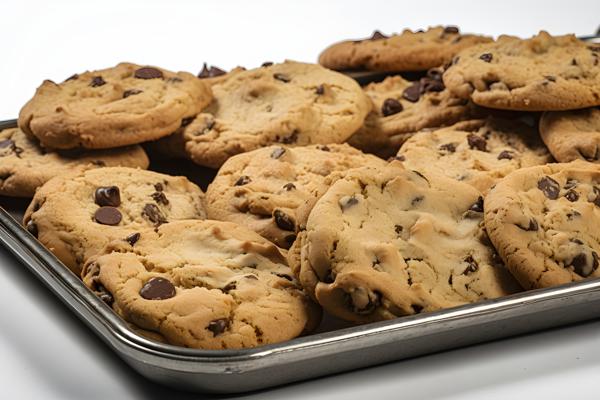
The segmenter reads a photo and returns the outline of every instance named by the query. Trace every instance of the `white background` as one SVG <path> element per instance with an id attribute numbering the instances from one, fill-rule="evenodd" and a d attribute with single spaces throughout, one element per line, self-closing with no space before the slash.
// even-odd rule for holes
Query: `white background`
<path id="1" fill-rule="evenodd" d="M 376 28 L 388 34 L 406 27 L 417 29 L 436 24 L 454 24 L 467 31 L 497 35 L 501 33 L 528 36 L 543 28 L 555 34 L 571 32 L 581 35 L 593 33 L 600 24 L 600 1 L 460 1 L 456 0 L 403 2 L 365 1 L 306 1 L 288 4 L 283 1 L 122 1 L 94 2 L 38 1 L 3 2 L 1 9 L 0 38 L 2 54 L 0 65 L 0 119 L 15 118 L 22 104 L 29 99 L 43 79 L 61 81 L 76 72 L 110 66 L 122 61 L 159 65 L 168 69 L 198 72 L 204 61 L 225 68 L 258 66 L 264 61 L 280 61 L 286 58 L 304 61 L 315 61 L 320 50 L 337 39 L 366 37 Z M 535 397 L 541 399 L 599 399 L 597 382 L 600 375 L 600 320 L 589 323 L 368 369 L 252 394 L 247 398 L 266 399 L 355 399 L 372 398 L 433 399 L 510 399 Z M 136 399 L 207 398 L 211 396 L 179 393 L 156 385 L 140 377 L 115 356 L 26 270 L 0 248 L 0 399 Z"/>

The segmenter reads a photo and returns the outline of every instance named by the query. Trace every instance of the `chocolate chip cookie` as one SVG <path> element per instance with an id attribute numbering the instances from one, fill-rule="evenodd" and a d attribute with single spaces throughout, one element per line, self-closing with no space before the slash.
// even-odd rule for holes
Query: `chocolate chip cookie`
<path id="1" fill-rule="evenodd" d="M 35 190 L 53 177 L 73 172 L 77 169 L 109 166 L 138 167 L 144 169 L 148 167 L 149 161 L 143 149 L 137 145 L 108 150 L 56 152 L 47 151 L 34 139 L 27 137 L 19 128 L 11 128 L 0 131 L 0 195 L 19 197 L 33 197 Z"/>
<path id="2" fill-rule="evenodd" d="M 596 107 L 580 110 L 557 112 L 547 112 L 542 115 L 540 122 L 540 134 L 544 142 L 556 160 L 560 162 L 569 162 L 574 160 L 581 159 L 591 162 L 600 163 L 600 107 Z"/>
<path id="3" fill-rule="evenodd" d="M 36 236 L 40 242 L 53 252 L 63 263 L 75 273 L 79 274 L 82 266 L 90 256 L 94 255 L 109 242 L 116 239 L 136 242 L 139 229 L 157 227 L 171 221 L 186 219 L 205 219 L 205 213 L 202 203 L 204 196 L 201 189 L 183 177 L 176 177 L 138 169 L 119 167 L 86 170 L 56 177 L 39 188 L 25 214 L 23 222 L 29 232 Z"/>
<path id="4" fill-rule="evenodd" d="M 510 174 L 497 184 L 485 198 L 485 224 L 491 240 L 512 273 L 526 289 L 540 288 L 577 281 L 585 278 L 600 277 L 599 261 L 600 247 L 600 234 L 598 228 L 600 221 L 600 166 L 580 160 L 571 163 L 551 164 L 523 169 Z"/>
<path id="5" fill-rule="evenodd" d="M 350 171 L 334 183 L 315 205 L 308 219 L 306 230 L 302 232 L 289 253 L 290 263 L 303 285 L 325 309 L 334 315 L 350 321 L 367 322 L 420 313 L 506 295 L 518 291 L 519 287 L 497 257 L 483 228 L 483 199 L 480 192 L 468 185 L 429 173 L 424 174 L 404 169 L 399 161 L 394 161 L 384 167 L 367 167 Z"/>
<path id="6" fill-rule="evenodd" d="M 538 35 L 526 40 L 510 36 L 501 36 L 497 42 L 478 45 L 464 50 L 457 55 L 443 77 L 446 86 L 459 97 L 472 99 L 476 104 L 493 108 L 532 111 L 564 110 L 581 108 L 600 105 L 600 46 L 579 41 L 574 35 L 558 36 L 554 37 L 542 30 Z"/>
<path id="7" fill-rule="evenodd" d="M 22 109 L 19 116 L 19 126 L 26 134 L 36 136 L 44 146 L 57 149 L 84 148 L 110 148 L 134 144 L 156 139 L 173 133 L 187 119 L 199 113 L 212 99 L 210 86 L 191 74 L 184 72 L 176 73 L 154 67 L 144 67 L 127 63 L 122 63 L 113 68 L 76 74 L 59 84 L 46 80 L 37 90 L 34 96 Z"/>
<path id="8" fill-rule="evenodd" d="M 320 310 L 304 293 L 287 265 L 285 252 L 253 232 L 232 223 L 196 220 L 171 222 L 154 229 L 137 230 L 137 241 L 118 240 L 108 245 L 101 254 L 91 259 L 84 268 L 82 275 L 84 282 L 126 320 L 147 331 L 159 333 L 170 344 L 203 349 L 237 349 L 279 342 L 291 339 L 313 329 L 319 322 Z"/>
<path id="9" fill-rule="evenodd" d="M 396 156 L 403 161 L 406 167 L 423 172 L 435 172 L 469 184 L 484 193 L 497 181 L 516 169 L 543 164 L 551 162 L 552 158 L 539 138 L 535 118 L 528 116 L 519 118 L 507 119 L 490 117 L 483 119 L 460 122 L 452 126 L 429 132 L 421 132 L 406 141 Z"/>
<path id="10" fill-rule="evenodd" d="M 186 152 L 195 163 L 218 169 L 230 156 L 274 144 L 299 145 L 341 143 L 354 133 L 362 124 L 370 108 L 369 100 L 355 81 L 340 74 L 316 65 L 288 61 L 281 64 L 275 64 L 251 70 L 238 72 L 221 82 L 212 86 L 215 100 L 182 131 Z"/>
<path id="11" fill-rule="evenodd" d="M 329 145 L 313 145 L 305 147 L 293 147 L 276 145 L 241 154 L 228 159 L 220 169 L 216 177 L 207 190 L 205 203 L 208 217 L 212 219 L 235 222 L 253 230 L 281 247 L 288 248 L 294 241 L 297 233 L 304 225 L 309 212 L 316 201 L 327 189 L 326 178 L 333 173 L 366 165 L 382 165 L 386 162 L 374 156 L 364 154 L 345 144 L 331 144 Z"/>
<path id="12" fill-rule="evenodd" d="M 323 51 L 319 57 L 319 63 L 324 66 L 336 70 L 350 70 L 361 69 L 381 71 L 411 71 L 426 70 L 444 65 L 449 62 L 456 53 L 475 44 L 490 42 L 493 40 L 487 37 L 460 33 L 458 28 L 453 26 L 442 27 L 436 26 L 424 31 L 413 32 L 407 29 L 400 34 L 396 34 L 389 37 L 377 31 L 368 39 L 353 41 L 344 41 L 333 45 Z"/>
<path id="13" fill-rule="evenodd" d="M 458 98 L 445 89 L 442 79 L 442 71 L 438 69 L 432 69 L 427 72 L 427 76 L 415 82 L 408 81 L 399 76 L 388 77 L 384 81 L 367 85 L 364 89 L 373 104 L 373 108 L 365 120 L 363 127 L 349 139 L 348 143 L 366 152 L 375 153 L 385 158 L 396 154 L 401 144 L 416 132 L 426 128 L 432 128 L 450 125 L 472 114 L 473 108 L 467 100 Z"/>

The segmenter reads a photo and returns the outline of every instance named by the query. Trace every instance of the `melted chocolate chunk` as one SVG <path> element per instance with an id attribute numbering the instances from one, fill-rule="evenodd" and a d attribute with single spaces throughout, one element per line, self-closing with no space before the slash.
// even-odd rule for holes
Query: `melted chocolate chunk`
<path id="1" fill-rule="evenodd" d="M 97 76 L 93 77 L 90 83 L 90 86 L 93 87 L 97 87 L 105 85 L 106 83 L 102 77 L 100 76 Z"/>
<path id="2" fill-rule="evenodd" d="M 135 245 L 140 238 L 140 236 L 141 236 L 139 232 L 136 232 L 129 235 L 125 238 L 125 241 L 129 243 L 131 246 Z"/>
<path id="3" fill-rule="evenodd" d="M 447 143 L 439 146 L 439 150 L 444 151 L 446 151 L 450 153 L 454 153 L 456 150 L 456 145 L 453 143 Z"/>
<path id="4" fill-rule="evenodd" d="M 161 192 L 165 189 L 164 188 L 163 184 L 159 182 L 159 183 L 154 184 L 154 187 L 157 192 Z"/>
<path id="5" fill-rule="evenodd" d="M 142 297 L 147 300 L 163 300 L 171 298 L 176 295 L 176 291 L 174 285 L 168 280 L 164 278 L 160 277 L 153 277 L 146 282 L 139 292 Z"/>
<path id="6" fill-rule="evenodd" d="M 285 148 L 279 147 L 273 150 L 271 154 L 271 158 L 276 159 L 278 159 L 286 152 Z"/>
<path id="7" fill-rule="evenodd" d="M 98 187 L 95 192 L 95 203 L 100 206 L 106 206 L 117 207 L 121 204 L 120 193 L 120 189 L 116 186 L 107 186 L 105 187 Z"/>
<path id="8" fill-rule="evenodd" d="M 549 199 L 554 200 L 558 198 L 560 190 L 560 187 L 557 181 L 547 176 L 545 176 L 539 180 L 537 185 L 538 189 L 542 191 L 545 196 Z"/>
<path id="9" fill-rule="evenodd" d="M 403 226 L 396 224 L 394 227 L 395 232 L 398 234 L 400 234 L 403 230 Z"/>
<path id="10" fill-rule="evenodd" d="M 396 114 L 402 111 L 403 107 L 401 103 L 397 100 L 392 98 L 387 98 L 384 102 L 381 109 L 382 115 L 387 117 L 388 116 Z"/>
<path id="11" fill-rule="evenodd" d="M 459 28 L 455 26 L 448 26 L 444 28 L 444 33 L 453 34 L 458 34 L 459 32 Z"/>
<path id="12" fill-rule="evenodd" d="M 95 211 L 94 217 L 95 221 L 100 224 L 114 226 L 119 224 L 122 219 L 122 215 L 120 211 L 116 208 L 109 206 L 102 206 Z"/>
<path id="13" fill-rule="evenodd" d="M 130 89 L 123 92 L 123 98 L 126 98 L 130 96 L 135 95 L 142 93 L 142 90 L 136 89 Z"/>
<path id="14" fill-rule="evenodd" d="M 283 185 L 283 189 L 287 190 L 285 191 L 290 191 L 296 189 L 296 186 L 292 183 L 285 183 L 287 184 Z"/>
<path id="15" fill-rule="evenodd" d="M 469 211 L 479 212 L 480 213 L 484 211 L 484 200 L 482 196 L 479 196 L 477 200 L 469 209 Z"/>
<path id="16" fill-rule="evenodd" d="M 402 97 L 407 100 L 414 103 L 418 101 L 420 97 L 421 93 L 421 86 L 420 82 L 414 82 L 411 86 L 407 87 L 403 92 Z"/>
<path id="17" fill-rule="evenodd" d="M 134 73 L 134 77 L 140 79 L 154 79 L 163 78 L 163 73 L 159 70 L 155 68 L 151 67 L 144 67 L 137 69 Z"/>
<path id="18" fill-rule="evenodd" d="M 289 83 L 291 80 L 291 79 L 288 75 L 281 73 L 275 73 L 274 75 L 273 73 L 273 78 L 280 81 L 285 83 Z"/>
<path id="19" fill-rule="evenodd" d="M 223 319 L 217 319 L 210 322 L 206 329 L 212 332 L 213 333 L 213 337 L 215 337 L 221 334 L 226 331 L 229 326 L 229 320 L 225 318 L 221 318 Z"/>
<path id="20" fill-rule="evenodd" d="M 578 200 L 579 199 L 579 195 L 575 190 L 571 189 L 569 190 L 568 190 L 564 196 L 565 198 L 571 202 L 574 202 Z"/>
<path id="21" fill-rule="evenodd" d="M 467 141 L 470 148 L 485 152 L 487 150 L 486 148 L 487 142 L 484 138 L 474 134 L 470 133 L 467 137 Z"/>
<path id="22" fill-rule="evenodd" d="M 159 191 L 152 193 L 151 196 L 154 201 L 160 204 L 167 205 L 169 204 L 169 202 L 165 194 L 161 191 Z"/>
<path id="23" fill-rule="evenodd" d="M 146 218 L 158 226 L 164 223 L 168 222 L 164 215 L 162 213 L 160 209 L 154 204 L 146 204 L 143 209 L 142 216 Z"/>
<path id="24" fill-rule="evenodd" d="M 317 95 L 323 95 L 325 92 L 325 88 L 323 84 L 322 84 L 318 86 L 317 87 L 315 91 Z"/>
<path id="25" fill-rule="evenodd" d="M 265 61 L 267 62 L 263 62 L 261 65 L 261 67 L 269 67 L 273 65 L 274 63 L 270 61 Z"/>
<path id="26" fill-rule="evenodd" d="M 583 277 L 587 277 L 593 273 L 598 267 L 599 261 L 598 256 L 596 252 L 592 251 L 590 257 L 584 253 L 581 253 L 574 257 L 570 264 L 573 268 L 575 272 L 579 275 Z"/>
<path id="27" fill-rule="evenodd" d="M 234 186 L 242 186 L 247 184 L 251 182 L 251 178 L 249 176 L 243 175 L 238 178 L 238 179 L 234 184 Z"/>
<path id="28" fill-rule="evenodd" d="M 425 77 L 420 79 L 419 84 L 420 82 L 420 94 L 422 94 L 428 92 L 440 92 L 444 90 L 445 88 L 443 81 L 436 79 L 432 79 L 428 77 Z"/>
<path id="29" fill-rule="evenodd" d="M 294 231 L 295 229 L 295 224 L 292 218 L 287 215 L 280 210 L 275 210 L 273 214 L 273 217 L 276 223 L 276 224 L 280 229 L 288 231 Z"/>
<path id="30" fill-rule="evenodd" d="M 197 76 L 202 79 L 206 78 L 210 78 L 225 75 L 226 73 L 227 72 L 215 66 L 210 66 L 210 68 L 208 68 L 207 63 L 203 63 L 203 67 L 199 74 Z"/>
<path id="31" fill-rule="evenodd" d="M 464 275 L 468 275 L 478 270 L 478 264 L 473 258 L 470 254 L 464 260 L 468 265 L 466 269 L 464 270 L 462 274 Z"/>
<path id="32" fill-rule="evenodd" d="M 490 53 L 483 53 L 479 58 L 484 61 L 490 63 L 492 61 L 493 57 L 494 56 Z"/>
<path id="33" fill-rule="evenodd" d="M 506 150 L 500 152 L 497 158 L 499 160 L 505 159 L 509 160 L 513 159 L 513 156 L 511 152 Z"/>

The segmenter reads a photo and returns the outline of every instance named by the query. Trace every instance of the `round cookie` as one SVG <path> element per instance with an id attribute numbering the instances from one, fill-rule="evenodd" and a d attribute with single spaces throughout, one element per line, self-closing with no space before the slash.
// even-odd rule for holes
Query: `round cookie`
<path id="1" fill-rule="evenodd" d="M 36 189 L 55 176 L 60 176 L 75 171 L 76 169 L 106 166 L 113 166 L 136 167 L 144 169 L 148 167 L 149 161 L 143 149 L 137 145 L 114 149 L 79 152 L 69 154 L 46 151 L 37 141 L 28 137 L 19 128 L 11 128 L 0 131 L 0 195 L 19 197 L 33 197 Z"/>
<path id="2" fill-rule="evenodd" d="M 116 67 L 74 75 L 61 84 L 46 80 L 37 90 L 34 96 L 21 110 L 19 117 L 19 127 L 27 134 L 36 136 L 44 146 L 57 149 L 84 148 L 110 148 L 134 144 L 156 139 L 173 133 L 185 120 L 198 114 L 213 99 L 209 84 L 184 71 L 176 73 L 153 67 L 141 67 L 134 64 L 120 63 Z"/>
<path id="3" fill-rule="evenodd" d="M 332 45 L 321 53 L 319 57 L 319 63 L 328 68 L 336 70 L 348 70 L 361 69 L 381 71 L 419 71 L 441 66 L 449 62 L 456 53 L 473 45 L 493 41 L 487 37 L 460 33 L 457 27 L 450 26 L 446 27 L 436 26 L 424 31 L 413 32 L 407 29 L 401 33 L 387 37 L 376 30 L 371 38 L 355 41 L 345 41 Z"/>
<path id="4" fill-rule="evenodd" d="M 518 292 L 519 287 L 497 258 L 483 227 L 483 200 L 480 192 L 470 186 L 444 177 L 407 170 L 397 160 L 384 167 L 368 167 L 352 170 L 333 184 L 315 205 L 308 219 L 306 230 L 300 234 L 289 254 L 290 263 L 305 289 L 328 311 L 338 317 L 355 322 L 367 322 L 387 319 L 450 307 Z"/>
<path id="5" fill-rule="evenodd" d="M 458 54 L 444 74 L 443 78 L 448 89 L 460 97 L 472 99 L 476 104 L 492 108 L 529 111 L 566 110 L 600 105 L 600 46 L 579 41 L 574 35 L 552 36 L 542 30 L 538 35 L 526 40 L 510 36 L 501 36 L 496 42 L 478 45 L 464 50 Z"/>
<path id="6" fill-rule="evenodd" d="M 407 168 L 414 169 L 423 172 L 435 172 L 469 184 L 484 193 L 500 179 L 517 169 L 551 162 L 552 158 L 541 141 L 532 117 L 506 119 L 490 117 L 486 119 L 459 122 L 453 126 L 429 132 L 421 132 L 408 139 L 399 150 L 397 156 Z"/>
<path id="7" fill-rule="evenodd" d="M 85 266 L 82 275 L 84 282 L 126 320 L 146 331 L 156 332 L 170 344 L 203 349 L 235 349 L 252 347 L 289 340 L 313 329 L 319 322 L 320 310 L 302 291 L 286 262 L 285 252 L 253 232 L 232 223 L 213 221 L 177 221 L 152 229 L 140 231 L 138 241 L 133 244 L 122 241 L 113 242 Z"/>
<path id="8" fill-rule="evenodd" d="M 297 232 L 303 228 L 310 209 L 327 188 L 326 178 L 333 173 L 367 165 L 384 165 L 386 162 L 374 156 L 364 154 L 345 144 L 332 144 L 328 145 L 313 145 L 305 147 L 271 146 L 235 156 L 226 161 L 207 190 L 205 204 L 208 218 L 234 222 L 253 230 L 281 247 L 288 248 L 295 240 Z"/>
<path id="9" fill-rule="evenodd" d="M 507 176 L 494 187 L 485 198 L 485 224 L 491 240 L 512 273 L 526 289 L 542 288 L 600 276 L 599 262 L 600 246 L 600 234 L 598 227 L 600 220 L 600 166 L 580 160 L 571 163 L 546 165 L 519 170 Z"/>
<path id="10" fill-rule="evenodd" d="M 300 145 L 341 143 L 359 129 L 370 108 L 369 100 L 355 81 L 343 75 L 316 65 L 287 61 L 282 63 L 245 71 L 236 72 L 222 82 L 213 85 L 214 101 L 183 130 L 186 151 L 191 159 L 198 164 L 218 169 L 230 156 L 274 144 Z"/>
<path id="11" fill-rule="evenodd" d="M 122 167 L 112 167 L 86 170 L 54 178 L 38 189 L 25 214 L 23 223 L 29 231 L 61 261 L 75 273 L 79 274 L 83 264 L 112 240 L 124 240 L 135 241 L 137 232 L 141 229 L 156 227 L 168 222 L 185 219 L 205 219 L 205 213 L 202 202 L 204 196 L 201 189 L 183 177 L 175 177 L 154 172 Z"/>
<path id="12" fill-rule="evenodd" d="M 430 69 L 426 76 L 415 82 L 408 81 L 399 76 L 388 77 L 384 81 L 370 84 L 364 87 L 365 92 L 370 98 L 373 104 L 373 108 L 366 118 L 363 127 L 348 140 L 349 144 L 364 151 L 377 154 L 385 158 L 394 155 L 398 150 L 402 143 L 416 132 L 426 128 L 432 128 L 450 125 L 472 114 L 472 107 L 467 100 L 458 98 L 445 89 L 441 78 L 442 70 Z"/>
<path id="13" fill-rule="evenodd" d="M 556 160 L 560 162 L 568 162 L 579 159 L 600 164 L 600 107 L 579 110 L 559 112 L 547 112 L 543 114 L 540 120 L 540 134 L 542 139 Z"/>

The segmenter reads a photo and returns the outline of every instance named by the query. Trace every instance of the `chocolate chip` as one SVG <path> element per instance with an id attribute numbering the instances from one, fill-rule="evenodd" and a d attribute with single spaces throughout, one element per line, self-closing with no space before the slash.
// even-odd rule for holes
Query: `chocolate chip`
<path id="1" fill-rule="evenodd" d="M 160 204 L 167 205 L 169 204 L 169 202 L 165 194 L 161 191 L 159 191 L 152 193 L 151 196 L 153 200 Z"/>
<path id="2" fill-rule="evenodd" d="M 292 183 L 285 183 L 287 184 L 283 185 L 283 188 L 287 191 L 295 190 L 296 188 L 296 186 Z"/>
<path id="3" fill-rule="evenodd" d="M 280 81 L 285 83 L 289 83 L 291 80 L 291 78 L 285 74 L 281 73 L 275 73 L 274 75 L 273 73 L 273 78 Z"/>
<path id="4" fill-rule="evenodd" d="M 233 281 L 228 283 L 222 288 L 221 289 L 224 293 L 228 293 L 233 290 L 237 289 L 237 282 Z"/>
<path id="5" fill-rule="evenodd" d="M 439 92 L 444 91 L 445 87 L 442 81 L 437 79 L 433 79 L 426 77 L 419 79 L 420 87 L 420 93 L 422 94 L 428 92 Z"/>
<path id="6" fill-rule="evenodd" d="M 146 204 L 143 209 L 142 216 L 148 218 L 153 224 L 160 225 L 168 222 L 164 216 L 159 208 L 154 204 Z"/>
<path id="7" fill-rule="evenodd" d="M 261 67 L 269 67 L 273 65 L 274 63 L 270 61 L 265 61 L 267 62 L 263 62 L 261 65 Z"/>
<path id="8" fill-rule="evenodd" d="M 27 222 L 26 226 L 26 230 L 32 235 L 37 238 L 38 236 L 38 230 L 37 225 L 31 220 Z"/>
<path id="9" fill-rule="evenodd" d="M 76 80 L 80 77 L 79 76 L 78 74 L 74 74 L 72 75 L 65 80 L 65 82 L 67 81 Z"/>
<path id="10" fill-rule="evenodd" d="M 153 277 L 146 282 L 139 292 L 142 297 L 147 300 L 162 300 L 171 298 L 175 296 L 176 292 L 174 285 L 168 280 L 164 278 L 160 277 Z"/>
<path id="11" fill-rule="evenodd" d="M 95 221 L 99 223 L 104 225 L 108 225 L 112 226 L 117 225 L 121 222 L 122 218 L 121 212 L 116 208 L 109 206 L 102 206 L 95 211 L 94 217 Z"/>
<path id="12" fill-rule="evenodd" d="M 287 215 L 280 210 L 275 210 L 273 214 L 273 217 L 276 223 L 276 224 L 280 229 L 288 231 L 294 231 L 295 229 L 295 224 L 292 218 Z"/>
<path id="13" fill-rule="evenodd" d="M 323 145 L 321 146 L 317 146 L 318 149 L 322 151 L 329 152 L 330 150 L 330 149 L 327 145 Z"/>
<path id="14" fill-rule="evenodd" d="M 487 143 L 485 139 L 477 135 L 471 133 L 467 135 L 467 140 L 468 144 L 471 149 L 476 149 L 483 152 L 487 151 L 486 146 Z"/>
<path id="15" fill-rule="evenodd" d="M 271 158 L 276 159 L 278 159 L 286 152 L 285 148 L 279 147 L 273 150 L 271 154 Z"/>
<path id="16" fill-rule="evenodd" d="M 484 200 L 482 196 L 479 196 L 477 200 L 469 209 L 469 211 L 479 212 L 480 213 L 484 211 Z"/>
<path id="17" fill-rule="evenodd" d="M 402 95 L 404 99 L 413 103 L 418 101 L 420 97 L 421 91 L 421 87 L 420 82 L 414 82 L 413 84 L 404 90 Z"/>
<path id="18" fill-rule="evenodd" d="M 284 144 L 291 144 L 296 142 L 298 137 L 298 131 L 294 130 L 289 136 L 285 137 L 282 138 L 281 142 Z"/>
<path id="19" fill-rule="evenodd" d="M 125 241 L 129 243 L 132 247 L 140 238 L 141 234 L 137 232 L 129 235 L 125 238 Z"/>
<path id="20" fill-rule="evenodd" d="M 574 257 L 570 264 L 573 268 L 575 272 L 579 275 L 583 277 L 587 277 L 593 273 L 598 267 L 598 256 L 596 252 L 592 251 L 591 256 L 591 260 L 585 253 L 581 253 Z"/>
<path id="21" fill-rule="evenodd" d="M 513 156 L 511 152 L 506 150 L 500 152 L 497 158 L 499 160 L 505 159 L 509 160 L 513 159 Z"/>
<path id="22" fill-rule="evenodd" d="M 229 325 L 229 320 L 225 318 L 221 318 L 223 319 L 217 319 L 210 322 L 206 329 L 212 332 L 213 333 L 213 337 L 215 337 L 221 334 L 226 331 Z"/>
<path id="23" fill-rule="evenodd" d="M 529 224 L 527 227 L 523 227 L 522 225 L 518 224 L 516 225 L 521 229 L 527 231 L 537 231 L 539 228 L 537 221 L 534 219 L 530 219 Z"/>
<path id="24" fill-rule="evenodd" d="M 494 56 L 490 53 L 483 53 L 479 58 L 484 61 L 490 63 L 492 61 L 493 57 Z"/>
<path id="25" fill-rule="evenodd" d="M 234 184 L 234 186 L 242 186 L 247 184 L 251 182 L 251 178 L 249 176 L 243 175 L 244 176 L 240 176 Z"/>
<path id="26" fill-rule="evenodd" d="M 16 143 L 12 140 L 10 139 L 0 140 L 0 148 L 14 148 L 15 144 Z"/>
<path id="27" fill-rule="evenodd" d="M 444 33 L 452 34 L 456 34 L 459 33 L 459 28 L 455 26 L 448 26 L 444 28 Z"/>
<path id="28" fill-rule="evenodd" d="M 208 68 L 207 63 L 203 63 L 203 67 L 199 74 L 198 73 L 197 77 L 202 79 L 206 78 L 210 78 L 220 76 L 226 74 L 226 71 L 223 70 L 215 66 L 210 66 L 212 67 Z"/>
<path id="29" fill-rule="evenodd" d="M 94 196 L 96 204 L 100 206 L 108 206 L 117 207 L 121 204 L 120 195 L 120 189 L 116 186 L 109 186 L 105 187 L 98 187 L 95 192 Z"/>
<path id="30" fill-rule="evenodd" d="M 571 62 L 571 65 L 576 66 L 577 64 L 577 62 L 575 58 L 573 58 Z"/>
<path id="31" fill-rule="evenodd" d="M 161 192 L 165 189 L 164 188 L 163 184 L 159 182 L 159 183 L 154 184 L 154 187 L 157 192 Z"/>
<path id="32" fill-rule="evenodd" d="M 560 189 L 558 182 L 551 178 L 546 176 L 539 180 L 537 186 L 539 190 L 541 190 L 546 197 L 553 200 L 557 199 L 559 195 Z"/>
<path id="33" fill-rule="evenodd" d="M 478 264 L 473 258 L 470 254 L 464 260 L 468 265 L 466 269 L 464 270 L 462 274 L 464 275 L 468 275 L 478 270 Z"/>
<path id="34" fill-rule="evenodd" d="M 343 212 L 347 209 L 359 203 L 359 201 L 353 194 L 352 196 L 348 196 L 342 197 L 339 201 L 341 209 Z"/>
<path id="35" fill-rule="evenodd" d="M 406 159 L 404 155 L 398 155 L 390 157 L 387 160 L 387 162 L 391 162 L 396 160 L 399 161 L 405 161 Z"/>
<path id="36" fill-rule="evenodd" d="M 383 103 L 381 110 L 382 114 L 387 117 L 388 116 L 396 114 L 402 111 L 403 107 L 401 103 L 397 100 L 392 98 L 387 98 Z"/>
<path id="37" fill-rule="evenodd" d="M 140 79 L 152 79 L 163 78 L 163 73 L 159 70 L 155 68 L 151 67 L 144 67 L 137 69 L 134 74 L 134 77 Z"/>
<path id="38" fill-rule="evenodd" d="M 323 84 L 322 84 L 318 86 L 315 91 L 317 95 L 323 95 L 325 92 L 325 88 Z"/>
<path id="39" fill-rule="evenodd" d="M 395 232 L 398 234 L 400 234 L 403 230 L 403 226 L 396 224 L 394 227 Z"/>
<path id="40" fill-rule="evenodd" d="M 92 87 L 97 87 L 102 86 L 106 83 L 102 77 L 100 76 L 96 76 L 92 78 L 90 85 Z"/>
<path id="41" fill-rule="evenodd" d="M 136 89 L 130 89 L 123 92 L 123 98 L 126 98 L 130 96 L 135 95 L 142 93 L 142 90 Z"/>
<path id="42" fill-rule="evenodd" d="M 571 202 L 574 202 L 578 200 L 579 199 L 579 195 L 575 190 L 571 189 L 567 191 L 564 197 Z"/>
<path id="43" fill-rule="evenodd" d="M 380 40 L 390 38 L 380 32 L 381 31 L 375 30 L 369 40 Z"/>
<path id="44" fill-rule="evenodd" d="M 453 143 L 446 143 L 448 144 L 443 144 L 439 146 L 439 150 L 444 151 L 446 151 L 450 153 L 454 153 L 456 150 L 456 145 Z"/>

